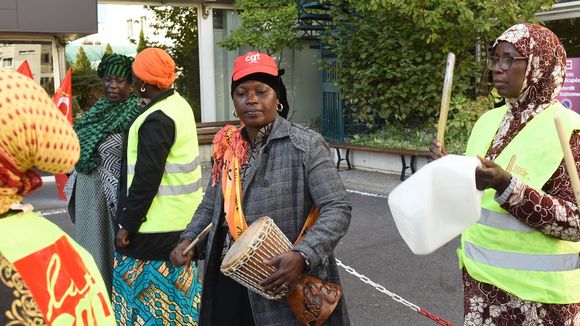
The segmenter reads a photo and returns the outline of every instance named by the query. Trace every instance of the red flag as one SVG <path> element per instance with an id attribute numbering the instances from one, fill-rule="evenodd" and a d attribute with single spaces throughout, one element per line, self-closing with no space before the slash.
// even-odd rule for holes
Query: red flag
<path id="1" fill-rule="evenodd" d="M 72 75 L 71 68 L 69 68 L 65 77 L 61 83 L 60 87 L 56 92 L 53 97 L 53 101 L 60 110 L 67 118 L 71 124 L 73 123 L 72 116 Z"/>
<path id="2" fill-rule="evenodd" d="M 29 65 L 27 60 L 24 60 L 21 64 L 17 69 L 17 73 L 18 72 L 32 79 L 34 79 Z"/>
<path id="3" fill-rule="evenodd" d="M 53 96 L 53 100 L 56 105 L 62 113 L 66 116 L 68 120 L 71 124 L 73 123 L 72 116 L 72 80 L 71 69 L 69 68 L 66 75 L 59 88 Z M 64 193 L 64 187 L 68 179 L 68 177 L 64 174 L 55 174 L 55 179 L 60 200 L 66 200 L 66 197 Z"/>

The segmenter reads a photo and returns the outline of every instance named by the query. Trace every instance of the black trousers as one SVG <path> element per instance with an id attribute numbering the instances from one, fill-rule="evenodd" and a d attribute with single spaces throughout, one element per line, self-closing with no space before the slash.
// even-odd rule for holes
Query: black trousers
<path id="1" fill-rule="evenodd" d="M 254 326 L 255 324 L 253 318 L 247 290 L 246 288 L 229 277 L 219 273 L 217 280 L 214 303 L 212 321 L 212 325 L 229 326 Z"/>

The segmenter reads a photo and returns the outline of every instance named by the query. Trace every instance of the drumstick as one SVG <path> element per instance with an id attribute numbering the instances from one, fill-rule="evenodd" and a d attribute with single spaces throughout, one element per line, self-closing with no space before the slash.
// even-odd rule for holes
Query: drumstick
<path id="1" fill-rule="evenodd" d="M 186 257 L 187 253 L 195 247 L 199 241 L 203 240 L 211 230 L 213 223 L 210 223 L 188 246 L 183 252 L 182 255 Z"/>
<path id="2" fill-rule="evenodd" d="M 580 181 L 578 173 L 576 168 L 576 164 L 573 157 L 568 138 L 564 130 L 562 119 L 560 115 L 556 114 L 554 117 L 554 120 L 564 154 L 564 158 L 567 170 L 570 177 L 573 188 L 574 195 L 576 200 L 577 206 L 580 210 Z"/>
<path id="3" fill-rule="evenodd" d="M 443 149 L 444 141 L 445 130 L 448 114 L 449 106 L 451 94 L 451 88 L 453 80 L 454 69 L 455 61 L 455 56 L 453 52 L 449 52 L 447 58 L 446 65 L 446 69 L 441 102 L 440 113 L 437 132 L 437 139 Z"/>

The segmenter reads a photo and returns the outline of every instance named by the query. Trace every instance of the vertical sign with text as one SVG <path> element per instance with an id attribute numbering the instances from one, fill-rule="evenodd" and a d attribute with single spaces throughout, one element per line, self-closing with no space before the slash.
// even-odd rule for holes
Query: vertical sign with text
<path id="1" fill-rule="evenodd" d="M 573 110 L 578 113 L 580 113 L 580 58 L 568 58 L 566 61 L 566 76 L 565 81 L 561 90 L 557 97 L 560 101 L 565 107 Z"/>

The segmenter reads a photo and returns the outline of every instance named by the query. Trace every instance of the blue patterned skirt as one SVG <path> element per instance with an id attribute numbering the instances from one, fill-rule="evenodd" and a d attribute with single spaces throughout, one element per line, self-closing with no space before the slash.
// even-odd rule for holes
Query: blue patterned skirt
<path id="1" fill-rule="evenodd" d="M 182 266 L 178 268 L 173 267 L 170 261 L 142 260 L 132 258 L 116 253 L 115 258 L 113 276 L 112 305 L 118 325 L 198 325 L 198 316 L 201 298 L 202 285 L 199 279 L 198 269 L 193 264 L 188 270 Z"/>

